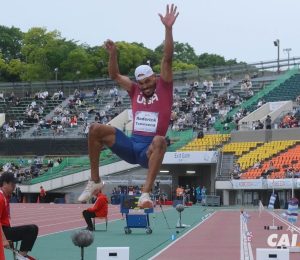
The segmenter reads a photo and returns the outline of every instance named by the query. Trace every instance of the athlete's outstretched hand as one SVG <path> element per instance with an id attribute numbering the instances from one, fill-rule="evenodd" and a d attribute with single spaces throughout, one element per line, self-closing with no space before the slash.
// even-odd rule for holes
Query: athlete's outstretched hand
<path id="1" fill-rule="evenodd" d="M 108 53 L 112 54 L 110 53 L 116 52 L 116 46 L 114 42 L 112 40 L 108 39 L 109 40 L 105 41 L 104 46 L 108 52 Z"/>
<path id="2" fill-rule="evenodd" d="M 165 26 L 167 28 L 172 28 L 172 27 L 175 22 L 175 21 L 179 14 L 177 11 L 177 6 L 174 6 L 174 4 L 172 4 L 170 9 L 168 4 L 166 8 L 166 13 L 164 17 L 162 14 L 159 14 L 160 18 L 162 22 Z"/>

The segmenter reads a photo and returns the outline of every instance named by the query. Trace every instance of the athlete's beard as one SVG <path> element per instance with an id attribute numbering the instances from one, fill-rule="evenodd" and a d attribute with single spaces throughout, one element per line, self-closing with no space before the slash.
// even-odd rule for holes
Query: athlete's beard
<path id="1" fill-rule="evenodd" d="M 154 85 L 153 87 L 151 87 L 147 89 L 146 89 L 143 91 L 142 92 L 145 97 L 148 98 L 152 97 L 155 92 L 155 88 L 156 89 Z M 151 93 L 147 94 L 148 93 L 145 93 L 149 91 L 151 91 Z"/>
<path id="2" fill-rule="evenodd" d="M 149 98 L 153 96 L 154 92 L 154 91 L 150 94 L 143 93 L 143 95 L 147 98 Z"/>

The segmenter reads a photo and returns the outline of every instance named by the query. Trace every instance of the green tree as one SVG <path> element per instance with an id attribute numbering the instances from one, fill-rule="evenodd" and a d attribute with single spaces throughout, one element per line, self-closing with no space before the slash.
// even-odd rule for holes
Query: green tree
<path id="1" fill-rule="evenodd" d="M 58 31 L 47 32 L 45 28 L 34 27 L 24 34 L 24 39 L 22 49 L 22 54 L 24 55 L 27 65 L 28 71 L 22 75 L 23 80 L 54 80 L 54 69 L 56 68 L 60 69 L 60 64 L 65 60 L 66 60 L 72 50 L 76 49 L 77 47 L 76 43 L 63 39 Z M 64 71 L 59 71 L 60 74 Z"/>
<path id="2" fill-rule="evenodd" d="M 11 81 L 16 82 L 21 80 L 21 75 L 24 73 L 25 69 L 25 63 L 18 59 L 11 59 L 7 66 L 7 77 L 8 81 Z"/>
<path id="3" fill-rule="evenodd" d="M 64 79 L 74 80 L 79 79 L 85 79 L 89 78 L 91 73 L 93 73 L 98 70 L 97 69 L 86 50 L 85 49 L 81 47 L 77 47 L 77 48 L 71 51 L 68 56 L 66 60 L 61 65 L 61 67 L 64 72 Z"/>
<path id="4" fill-rule="evenodd" d="M 90 76 L 93 78 L 104 77 L 108 77 L 108 55 L 104 47 L 102 46 L 96 46 L 94 47 L 90 47 L 86 50 L 89 56 L 90 61 L 93 63 L 95 70 L 90 72 Z"/>
<path id="5" fill-rule="evenodd" d="M 0 51 L 4 60 L 9 61 L 12 59 L 20 59 L 22 58 L 21 54 L 21 50 L 23 35 L 19 28 L 14 27 L 8 28 L 10 27 L 2 26 L 0 24 Z"/>
<path id="6" fill-rule="evenodd" d="M 118 42 L 116 43 L 118 50 L 119 67 L 121 74 L 128 75 L 133 75 L 136 67 L 142 64 L 146 64 L 148 60 L 153 63 L 151 64 L 155 66 L 156 60 L 155 56 L 151 50 L 144 47 L 143 44 L 135 43 Z"/>
<path id="7" fill-rule="evenodd" d="M 187 64 L 195 64 L 195 61 L 196 63 L 198 57 L 197 56 L 195 53 L 194 49 L 187 43 L 180 43 L 175 41 L 174 44 L 174 49 L 173 60 L 177 60 Z M 163 52 L 163 46 L 164 48 L 163 42 L 162 44 L 158 46 L 155 50 L 155 52 L 160 58 L 161 59 Z"/>
<path id="8" fill-rule="evenodd" d="M 193 64 L 191 64 L 185 63 L 181 61 L 175 60 L 176 61 L 173 61 L 172 65 L 172 69 L 175 73 L 175 71 L 194 70 L 197 69 L 197 66 Z M 155 70 L 153 71 L 160 72 L 160 64 L 156 65 L 155 65 L 153 69 Z"/>
<path id="9" fill-rule="evenodd" d="M 4 59 L 3 58 L 1 52 L 0 55 L 0 80 L 3 81 L 7 81 L 6 76 L 7 78 L 7 67 L 8 67 Z"/>
<path id="10" fill-rule="evenodd" d="M 214 54 L 213 54 L 204 53 L 199 56 L 197 61 L 196 64 L 199 68 L 205 68 L 217 66 L 222 66 L 226 65 L 226 63 L 224 57 Z"/>

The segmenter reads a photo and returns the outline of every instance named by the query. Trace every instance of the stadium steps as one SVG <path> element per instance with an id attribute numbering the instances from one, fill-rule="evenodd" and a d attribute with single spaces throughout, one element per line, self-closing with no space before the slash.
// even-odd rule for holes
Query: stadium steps
<path id="1" fill-rule="evenodd" d="M 217 174 L 217 180 L 226 180 L 230 179 L 230 174 L 232 170 L 233 166 L 234 159 L 234 155 L 230 153 L 222 153 L 222 159 L 220 163 L 221 163 L 220 170 L 220 174 Z"/>
<path id="2" fill-rule="evenodd" d="M 236 127 L 234 122 L 232 122 L 232 118 L 235 113 L 239 110 L 241 109 L 245 109 L 250 110 L 252 106 L 255 106 L 260 99 L 264 99 L 270 92 L 275 91 L 276 91 L 278 87 L 284 84 L 295 75 L 298 74 L 298 69 L 292 69 L 288 71 L 283 75 L 281 76 L 276 80 L 262 90 L 257 93 L 251 98 L 243 102 L 240 106 L 235 108 L 228 112 L 225 119 L 223 120 L 221 119 L 217 120 L 217 121 L 214 125 L 215 130 L 221 133 L 228 133 L 232 131 Z M 224 130 L 223 127 L 225 122 L 227 122 L 229 127 L 229 130 Z"/>

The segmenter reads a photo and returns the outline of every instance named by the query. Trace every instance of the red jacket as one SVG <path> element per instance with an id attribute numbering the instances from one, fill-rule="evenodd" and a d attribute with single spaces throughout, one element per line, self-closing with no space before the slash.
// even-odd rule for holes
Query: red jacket
<path id="1" fill-rule="evenodd" d="M 9 200 L 10 198 L 4 195 L 3 191 L 1 189 L 0 194 L 0 221 L 2 226 L 10 226 L 10 207 Z"/>
<path id="2" fill-rule="evenodd" d="M 107 196 L 101 193 L 99 193 L 97 197 L 97 199 L 93 206 L 87 209 L 90 212 L 95 212 L 96 216 L 99 217 L 107 217 L 108 211 L 108 201 Z"/>

